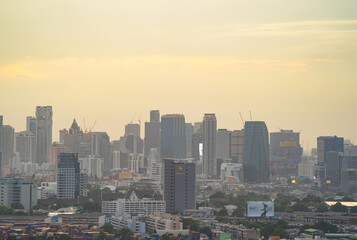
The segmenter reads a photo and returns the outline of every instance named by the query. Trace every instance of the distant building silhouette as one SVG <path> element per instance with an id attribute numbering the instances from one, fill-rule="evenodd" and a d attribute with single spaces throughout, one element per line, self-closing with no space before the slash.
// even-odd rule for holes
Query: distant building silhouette
<path id="1" fill-rule="evenodd" d="M 44 163 L 49 163 L 50 157 L 50 147 L 52 144 L 52 124 L 53 126 L 52 117 L 53 117 L 52 106 L 37 106 L 36 109 L 36 123 L 37 131 L 36 129 L 37 145 L 37 163 L 41 164 Z"/>
<path id="2" fill-rule="evenodd" d="M 168 158 L 181 159 L 185 159 L 187 154 L 186 147 L 186 136 L 185 119 L 184 115 L 180 114 L 171 114 L 167 115 L 163 115 L 161 119 L 161 159 Z"/>
<path id="3" fill-rule="evenodd" d="M 245 183 L 246 182 L 251 183 L 262 183 L 271 181 L 270 180 L 269 150 L 268 130 L 264 121 L 245 121 L 244 142 L 243 165 Z"/>
<path id="4" fill-rule="evenodd" d="M 217 126 L 217 122 L 215 114 L 205 114 L 203 120 L 203 173 L 208 177 L 214 177 L 218 176 L 217 170 L 216 149 L 216 142 Z"/>

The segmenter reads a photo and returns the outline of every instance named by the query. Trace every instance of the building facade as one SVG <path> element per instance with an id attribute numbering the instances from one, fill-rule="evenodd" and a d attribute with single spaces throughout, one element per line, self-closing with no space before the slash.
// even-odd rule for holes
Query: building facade
<path id="1" fill-rule="evenodd" d="M 162 159 L 166 158 L 185 159 L 187 154 L 186 147 L 186 136 L 185 119 L 184 115 L 180 114 L 170 114 L 168 115 L 163 115 L 161 119 L 161 157 Z"/>
<path id="2" fill-rule="evenodd" d="M 180 212 L 186 209 L 196 209 L 196 167 L 195 163 L 186 160 L 182 160 L 164 159 L 164 199 L 166 202 L 166 213 L 172 213 L 176 211 Z"/>
<path id="3" fill-rule="evenodd" d="M 270 175 L 269 152 L 269 139 L 268 130 L 264 121 L 245 121 L 244 141 L 243 164 L 244 176 L 245 182 L 252 183 L 262 183 L 270 181 Z"/>
<path id="4" fill-rule="evenodd" d="M 217 170 L 216 147 L 217 122 L 215 115 L 216 114 L 205 114 L 203 120 L 203 173 L 208 177 L 215 177 L 218 175 Z"/>
<path id="5" fill-rule="evenodd" d="M 36 109 L 36 122 L 37 152 L 37 163 L 41 164 L 44 163 L 48 163 L 50 159 L 50 147 L 52 144 L 52 124 L 53 126 L 52 117 L 53 117 L 52 106 L 37 106 Z"/>

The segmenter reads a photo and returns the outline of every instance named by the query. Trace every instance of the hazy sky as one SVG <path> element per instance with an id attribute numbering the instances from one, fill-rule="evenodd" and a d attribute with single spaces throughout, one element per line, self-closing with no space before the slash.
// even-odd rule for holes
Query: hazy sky
<path id="1" fill-rule="evenodd" d="M 58 139 L 58 129 L 68 128 L 75 117 L 82 127 L 85 116 L 88 127 L 97 119 L 96 131 L 107 131 L 112 139 L 118 139 L 123 133 L 125 124 L 131 120 L 136 112 L 135 123 L 142 112 L 142 122 L 148 120 L 150 109 L 160 109 L 161 113 L 184 113 L 188 122 L 201 121 L 205 112 L 216 113 L 219 128 L 242 129 L 239 111 L 247 121 L 251 110 L 254 120 L 265 120 L 270 132 L 282 129 L 301 130 L 305 148 L 310 141 L 310 149 L 319 135 L 337 135 L 352 139 L 357 145 L 357 0 L 295 0 L 129 0 L 0 0 L 0 114 L 4 115 L 4 123 L 13 125 L 17 131 L 25 130 L 25 115 L 35 115 L 35 105 L 52 105 L 54 110 L 54 140 Z"/>

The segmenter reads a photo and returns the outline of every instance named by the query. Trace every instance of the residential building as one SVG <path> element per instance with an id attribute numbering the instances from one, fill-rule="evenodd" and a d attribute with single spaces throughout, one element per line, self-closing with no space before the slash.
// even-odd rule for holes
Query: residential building
<path id="1" fill-rule="evenodd" d="M 180 114 L 169 114 L 161 116 L 161 157 L 162 159 L 166 158 L 185 159 L 187 154 L 186 147 L 186 138 L 185 119 L 184 115 Z"/>
<path id="2" fill-rule="evenodd" d="M 113 170 L 124 169 L 129 169 L 129 151 L 125 150 L 121 150 L 123 151 L 114 151 L 112 152 L 113 160 Z"/>
<path id="3" fill-rule="evenodd" d="M 155 212 L 155 213 L 149 216 L 146 221 L 147 229 L 148 231 L 167 230 L 167 231 L 174 230 L 182 230 L 183 228 L 183 224 L 184 223 L 180 222 L 180 217 L 176 215 L 173 215 L 166 213 Z"/>
<path id="4" fill-rule="evenodd" d="M 4 205 L 10 208 L 13 203 L 21 203 L 24 207 L 25 210 L 30 210 L 33 206 L 37 205 L 37 189 L 33 182 L 27 181 L 25 179 L 17 178 L 0 178 L 0 205 Z"/>
<path id="5" fill-rule="evenodd" d="M 196 167 L 195 163 L 190 161 L 184 160 L 164 159 L 164 199 L 166 202 L 166 213 L 172 213 L 176 211 L 180 212 L 186 209 L 196 209 Z"/>
<path id="6" fill-rule="evenodd" d="M 244 141 L 243 164 L 244 176 L 245 182 L 252 183 L 259 183 L 270 182 L 269 147 L 269 137 L 268 130 L 264 121 L 245 121 Z"/>
<path id="7" fill-rule="evenodd" d="M 54 142 L 50 148 L 50 164 L 53 164 L 55 167 L 57 164 L 57 158 L 59 153 L 71 152 L 69 150 L 64 144 L 60 143 Z"/>
<path id="8" fill-rule="evenodd" d="M 104 160 L 98 156 L 94 156 L 90 155 L 86 158 L 79 158 L 80 167 L 81 171 L 82 171 L 86 172 L 87 176 L 95 178 L 101 178 L 102 176 L 102 168 Z"/>
<path id="9" fill-rule="evenodd" d="M 20 156 L 20 161 L 23 162 L 31 162 L 35 163 L 37 159 L 36 150 L 37 152 L 36 142 L 37 144 L 36 135 L 29 131 L 24 131 L 22 132 L 16 133 L 16 152 L 18 152 Z"/>
<path id="10" fill-rule="evenodd" d="M 146 231 L 146 225 L 145 223 L 140 221 L 138 216 L 132 216 L 129 214 L 117 212 L 115 215 L 110 218 L 109 217 L 109 222 L 113 225 L 114 229 L 116 229 L 118 230 L 122 228 L 129 228 L 132 232 L 144 234 Z"/>

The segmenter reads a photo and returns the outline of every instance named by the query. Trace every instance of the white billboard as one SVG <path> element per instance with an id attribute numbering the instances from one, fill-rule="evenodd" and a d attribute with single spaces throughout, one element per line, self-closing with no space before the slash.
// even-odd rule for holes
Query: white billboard
<path id="1" fill-rule="evenodd" d="M 273 217 L 274 215 L 274 203 L 270 201 L 248 201 L 247 204 L 247 210 L 246 208 L 247 217 Z"/>

